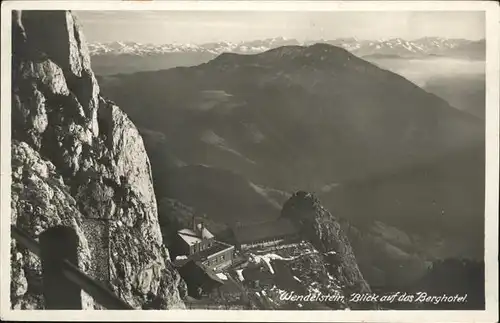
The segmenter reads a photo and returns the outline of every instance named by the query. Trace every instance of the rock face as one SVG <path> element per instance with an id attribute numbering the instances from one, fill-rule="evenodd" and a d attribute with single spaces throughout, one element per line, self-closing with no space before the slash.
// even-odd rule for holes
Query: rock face
<path id="1" fill-rule="evenodd" d="M 90 65 L 90 60 L 82 29 L 73 13 L 65 11 L 24 11 L 13 13 L 12 102 L 12 223 L 36 238 L 46 228 L 60 224 L 69 225 L 75 229 L 80 239 L 79 266 L 84 272 L 106 284 L 120 297 L 134 307 L 161 309 L 184 307 L 185 284 L 171 265 L 168 252 L 162 241 L 149 161 L 140 135 L 133 123 L 117 106 L 101 97 L 98 84 Z M 41 293 L 40 260 L 12 239 L 12 268 L 11 299 L 13 308 L 44 309 Z M 83 308 L 100 308 L 90 297 L 84 297 Z"/>
<path id="2" fill-rule="evenodd" d="M 290 198 L 284 205 L 281 214 L 282 217 L 287 217 L 293 220 L 301 230 L 304 237 L 309 240 L 318 251 L 322 253 L 325 261 L 328 265 L 330 272 L 335 273 L 336 277 L 348 292 L 355 293 L 368 293 L 371 291 L 369 286 L 363 277 L 358 267 L 355 256 L 348 239 L 342 230 L 338 221 L 330 212 L 321 205 L 319 200 L 312 194 L 306 192 L 300 191 L 293 194 Z M 362 304 L 353 304 L 355 307 Z"/>

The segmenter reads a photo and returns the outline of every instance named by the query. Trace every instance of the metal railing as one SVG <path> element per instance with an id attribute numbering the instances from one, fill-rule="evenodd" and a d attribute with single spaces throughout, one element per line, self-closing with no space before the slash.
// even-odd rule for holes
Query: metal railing
<path id="1" fill-rule="evenodd" d="M 11 235 L 16 241 L 42 259 L 42 273 L 44 296 L 47 309 L 81 309 L 81 300 L 79 306 L 76 301 L 69 305 L 64 298 L 71 298 L 70 295 L 61 295 L 69 290 L 68 294 L 75 290 L 79 292 L 84 291 L 94 299 L 98 303 L 107 309 L 122 310 L 130 310 L 134 308 L 118 297 L 110 290 L 81 271 L 74 263 L 67 259 L 67 256 L 52 244 L 50 250 L 45 250 L 46 248 L 43 243 L 39 243 L 22 230 L 13 225 L 11 227 Z M 53 227 L 41 234 L 50 235 L 49 230 L 74 230 L 67 227 Z M 65 241 L 55 241 L 64 248 Z M 76 248 L 75 250 L 75 259 L 76 257 Z M 58 276 L 62 273 L 62 277 Z"/>

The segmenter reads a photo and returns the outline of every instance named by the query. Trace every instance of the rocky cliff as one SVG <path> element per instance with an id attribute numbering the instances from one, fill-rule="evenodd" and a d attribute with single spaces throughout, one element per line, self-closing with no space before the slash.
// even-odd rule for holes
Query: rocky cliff
<path id="1" fill-rule="evenodd" d="M 108 286 L 120 297 L 134 307 L 162 309 L 184 307 L 182 298 L 185 293 L 185 284 L 171 265 L 168 252 L 163 243 L 159 225 L 150 165 L 141 137 L 133 123 L 116 105 L 100 96 L 100 90 L 90 64 L 90 59 L 82 30 L 76 18 L 70 11 L 24 11 L 13 13 L 12 46 L 12 223 L 35 238 L 47 228 L 60 224 L 69 225 L 75 229 L 80 239 L 78 256 L 80 269 Z M 11 302 L 14 309 L 43 309 L 44 305 L 41 293 L 41 266 L 38 258 L 12 240 L 11 249 Z M 86 295 L 83 308 L 100 308 L 90 297 Z"/>
<path id="2" fill-rule="evenodd" d="M 317 250 L 322 254 L 330 272 L 335 273 L 336 277 L 344 288 L 351 293 L 368 293 L 371 291 L 369 286 L 361 274 L 349 241 L 342 230 L 338 221 L 329 211 L 322 206 L 318 198 L 310 193 L 299 191 L 294 194 L 285 202 L 280 216 L 287 217 L 293 220 L 300 229 L 303 236 L 310 241 Z"/>

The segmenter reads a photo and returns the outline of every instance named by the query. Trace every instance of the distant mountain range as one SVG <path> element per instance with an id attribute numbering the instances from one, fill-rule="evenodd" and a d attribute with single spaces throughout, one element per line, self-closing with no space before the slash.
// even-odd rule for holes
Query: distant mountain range
<path id="1" fill-rule="evenodd" d="M 331 40 L 317 39 L 319 40 L 301 41 L 280 37 L 260 40 L 237 42 L 227 42 L 223 41 L 203 44 L 143 44 L 135 42 L 116 42 L 102 43 L 98 42 L 88 44 L 91 56 L 114 55 L 123 55 L 146 56 L 159 55 L 175 53 L 200 53 L 216 55 L 226 52 L 255 54 L 266 51 L 277 47 L 291 45 L 310 45 L 316 43 L 324 43 L 342 47 L 359 56 L 418 57 L 435 56 L 458 57 L 472 59 L 485 59 L 485 40 L 448 39 L 437 37 L 426 37 L 410 41 L 400 38 L 373 40 L 359 40 L 355 38 L 342 38 Z"/>

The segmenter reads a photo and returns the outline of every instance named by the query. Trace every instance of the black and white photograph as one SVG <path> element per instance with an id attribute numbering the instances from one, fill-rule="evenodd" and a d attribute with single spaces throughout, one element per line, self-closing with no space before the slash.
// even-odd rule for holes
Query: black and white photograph
<path id="1" fill-rule="evenodd" d="M 2 193 L 1 261 L 2 319 L 107 319 L 107 315 L 120 319 L 198 320 L 347 321 L 498 321 L 498 200 L 499 8 L 497 2 L 414 2 L 405 6 L 404 2 L 309 2 L 114 1 L 8 1 L 2 4 Z"/>

